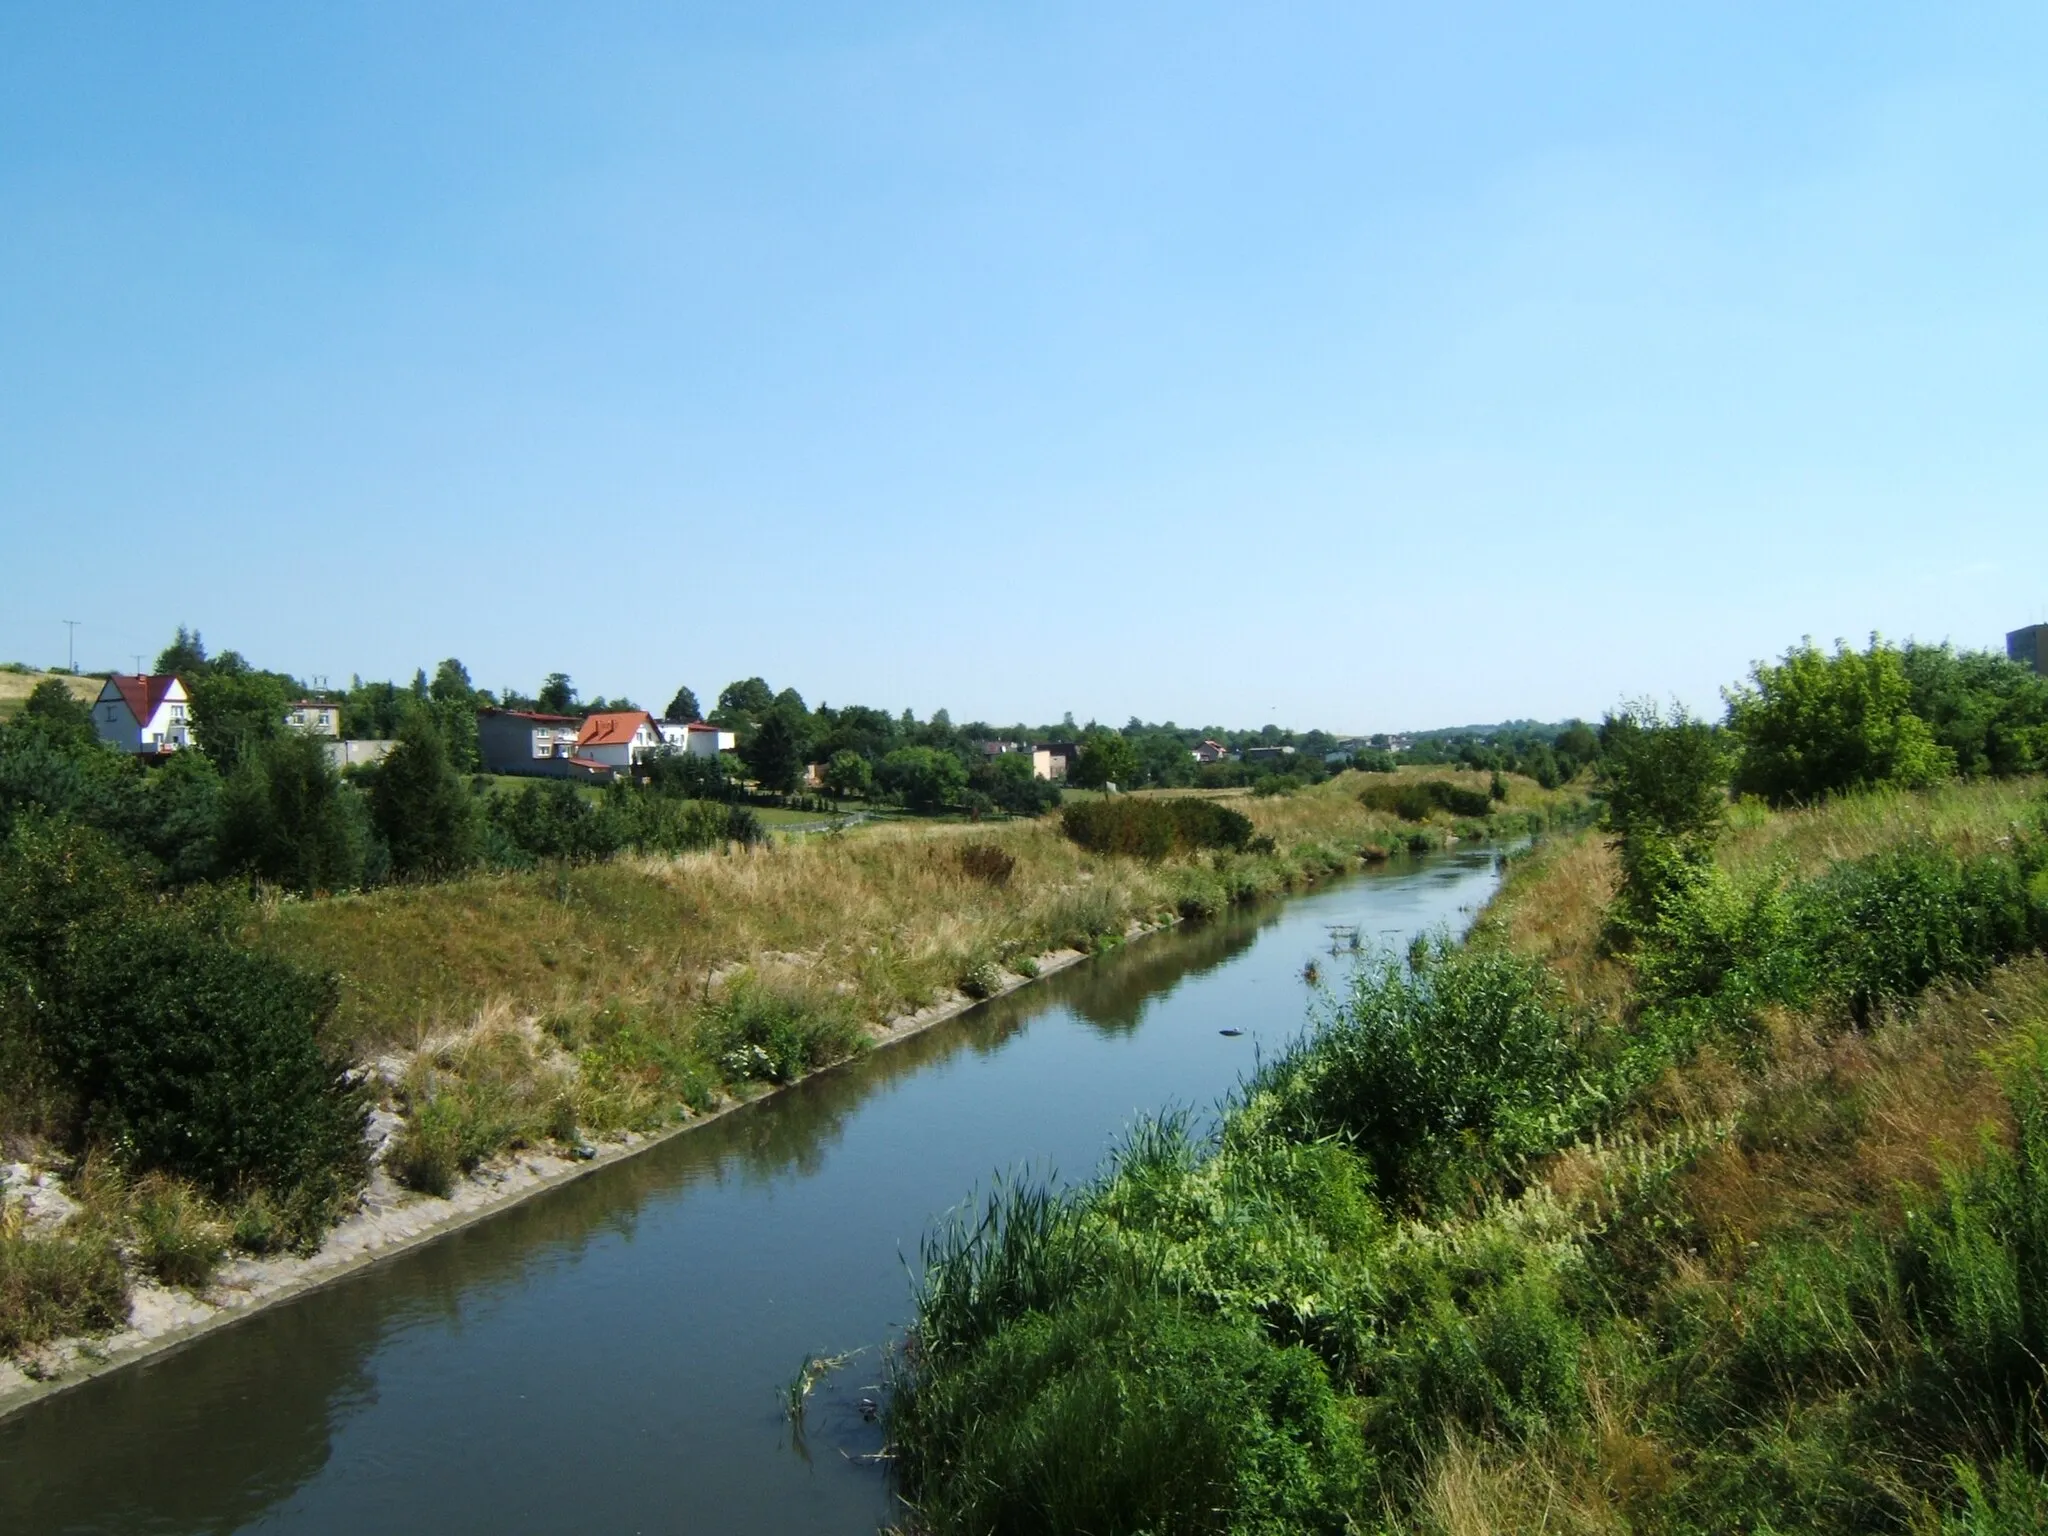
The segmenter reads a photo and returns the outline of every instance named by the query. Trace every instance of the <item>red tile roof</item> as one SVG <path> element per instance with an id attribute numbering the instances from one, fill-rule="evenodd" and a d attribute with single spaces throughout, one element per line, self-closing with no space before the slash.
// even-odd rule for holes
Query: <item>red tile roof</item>
<path id="1" fill-rule="evenodd" d="M 630 742 L 643 724 L 658 735 L 658 728 L 651 715 L 643 710 L 594 713 L 585 718 L 577 739 L 578 750 L 594 745 L 612 745 Z"/>
<path id="2" fill-rule="evenodd" d="M 108 679 L 138 724 L 146 725 L 164 701 L 172 685 L 179 683 L 175 675 L 134 675 L 114 674 Z"/>

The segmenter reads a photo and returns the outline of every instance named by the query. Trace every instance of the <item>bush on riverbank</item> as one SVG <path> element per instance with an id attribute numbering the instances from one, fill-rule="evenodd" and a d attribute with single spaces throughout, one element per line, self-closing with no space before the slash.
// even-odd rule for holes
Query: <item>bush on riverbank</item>
<path id="1" fill-rule="evenodd" d="M 1492 811 L 1494 799 L 1487 791 L 1465 788 L 1444 779 L 1403 779 L 1369 785 L 1359 793 L 1360 802 L 1371 808 L 1415 822 L 1424 820 L 1441 810 L 1455 817 L 1484 818 Z"/>
<path id="2" fill-rule="evenodd" d="M 1163 1317 L 1232 1342 L 1116 1381 L 1121 1403 L 1172 1404 L 1189 1391 L 1237 1416 L 1229 1446 L 1289 1441 L 1320 1518 L 1435 1528 L 1863 1529 L 1970 1518 L 2021 1521 L 2048 1496 L 2030 1459 L 2048 1378 L 2031 1299 L 2048 1281 L 2048 965 L 2026 956 L 2048 933 L 2048 854 L 2036 825 L 1999 820 L 2009 796 L 1955 791 L 1920 804 L 1740 818 L 1738 859 L 1709 861 L 1673 885 L 1625 961 L 1601 944 L 1609 885 L 1583 891 L 1615 857 L 1590 839 L 1521 863 L 1474 944 L 1366 966 L 1308 1039 L 1259 1073 L 1212 1141 L 1193 1143 L 1176 1120 L 1140 1130 L 1103 1180 L 1072 1195 L 1015 1185 L 927 1246 L 917 1327 L 899 1365 L 888 1414 L 905 1486 L 933 1531 L 1103 1528 L 1310 1528 L 1224 1457 L 1209 1481 L 1121 1437 L 1056 1433 L 1082 1344 L 1105 1378 L 1147 1348 Z M 1337 1445 L 1251 1389 L 1288 1351 L 1316 1365 L 1295 1406 L 1328 1400 L 1355 1432 Z M 1772 832 L 1787 853 L 1828 842 L 1851 856 L 1809 866 L 1770 854 Z M 1014 1476 L 1056 1443 L 1057 1477 Z"/>
<path id="3" fill-rule="evenodd" d="M 1113 797 L 1070 805 L 1060 815 L 1066 836 L 1093 853 L 1155 859 L 1212 849 L 1242 851 L 1250 845 L 1256 832 L 1251 818 L 1213 800 L 1197 798 L 1143 798 Z"/>
<path id="4" fill-rule="evenodd" d="M 166 901 L 97 834 L 83 827 L 28 818 L 17 821 L 0 858 L 0 1063 L 9 1072 L 0 1095 L 31 1128 L 79 1153 L 95 1145 L 136 1174 L 163 1173 L 194 1181 L 220 1199 L 263 1185 L 305 1211 L 315 1232 L 364 1175 L 363 1098 L 318 1036 L 335 998 L 327 978 L 239 945 L 229 934 L 239 910 L 221 898 Z"/>

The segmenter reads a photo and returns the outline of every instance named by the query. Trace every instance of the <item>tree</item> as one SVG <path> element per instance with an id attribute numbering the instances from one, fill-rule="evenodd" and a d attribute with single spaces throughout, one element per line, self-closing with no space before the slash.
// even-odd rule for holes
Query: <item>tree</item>
<path id="1" fill-rule="evenodd" d="M 1602 721 L 1598 788 L 1604 804 L 1603 825 L 1622 837 L 1641 831 L 1681 839 L 1714 834 L 1725 815 L 1726 750 L 1714 725 L 1694 718 L 1680 706 L 1665 714 L 1652 700 L 1629 703 Z"/>
<path id="2" fill-rule="evenodd" d="M 225 865 L 301 893 L 350 889 L 362 883 L 367 863 L 367 839 L 353 791 L 343 785 L 319 739 L 293 732 L 284 732 L 252 746 L 221 789 L 220 855 Z"/>
<path id="3" fill-rule="evenodd" d="M 261 747 L 284 733 L 284 718 L 288 695 L 284 682 L 275 676 L 247 669 L 245 664 L 230 668 L 226 657 L 188 685 L 192 698 L 192 724 L 198 747 L 207 754 L 224 775 L 231 775 Z"/>
<path id="4" fill-rule="evenodd" d="M 90 705 L 76 697 L 64 682 L 55 678 L 46 678 L 32 690 L 17 716 L 17 722 L 36 730 L 54 745 L 83 749 L 97 744 L 98 737 Z"/>
<path id="5" fill-rule="evenodd" d="M 843 749 L 834 753 L 826 763 L 823 776 L 825 788 L 835 798 L 866 798 L 872 793 L 874 785 L 873 769 L 867 758 L 855 751 Z"/>
<path id="6" fill-rule="evenodd" d="M 1037 779 L 1030 754 L 1021 752 L 996 754 L 974 778 L 977 788 L 986 795 L 994 806 L 1013 815 L 1034 816 L 1060 803 L 1060 790 L 1051 782 Z"/>
<path id="7" fill-rule="evenodd" d="M 757 676 L 728 684 L 718 697 L 717 706 L 710 717 L 712 722 L 730 726 L 742 733 L 751 733 L 775 704 L 775 695 L 763 679 Z"/>
<path id="8" fill-rule="evenodd" d="M 208 669 L 208 658 L 200 633 L 196 630 L 188 630 L 182 624 L 177 627 L 174 639 L 156 658 L 153 671 L 157 675 L 175 675 L 190 684 L 191 680 Z"/>
<path id="9" fill-rule="evenodd" d="M 664 718 L 671 721 L 684 722 L 693 722 L 702 718 L 698 701 L 693 691 L 686 685 L 678 688 L 667 708 Z"/>
<path id="10" fill-rule="evenodd" d="M 1618 940 L 1655 922 L 1671 896 L 1701 876 L 1711 861 L 1712 844 L 1726 813 L 1726 746 L 1712 724 L 1692 718 L 1681 706 L 1666 714 L 1652 701 L 1633 702 L 1602 721 L 1597 787 L 1604 801 L 1603 822 L 1622 863 L 1621 918 L 1612 931 Z"/>
<path id="11" fill-rule="evenodd" d="M 803 740 L 796 724 L 786 710 L 775 709 L 767 714 L 750 740 L 742 746 L 741 755 L 756 781 L 765 789 L 779 793 L 792 793 L 801 781 L 805 769 Z"/>
<path id="12" fill-rule="evenodd" d="M 883 787 L 900 795 L 908 808 L 923 813 L 936 812 L 951 802 L 967 785 L 967 771 L 956 755 L 931 747 L 905 747 L 892 752 L 883 760 L 877 778 Z"/>
<path id="13" fill-rule="evenodd" d="M 1970 776 L 2007 776 L 2038 771 L 2048 764 L 2048 680 L 1998 652 L 1955 651 L 1944 644 L 1936 646 L 1907 645 L 1901 654 L 1901 664 L 1911 688 L 1911 713 L 1928 723 L 1936 742 L 1954 755 L 1959 773 Z"/>
<path id="14" fill-rule="evenodd" d="M 371 816 L 389 848 L 392 872 L 401 877 L 435 877 L 453 874 L 473 862 L 477 848 L 474 799 L 450 760 L 446 745 L 430 717 L 420 711 L 407 719 L 396 746 L 371 777 L 369 788 Z"/>
<path id="15" fill-rule="evenodd" d="M 467 708 L 473 705 L 475 692 L 470 675 L 460 660 L 452 657 L 443 660 L 437 668 L 429 689 L 429 696 L 437 703 L 457 703 Z"/>
<path id="16" fill-rule="evenodd" d="M 1811 801 L 1826 795 L 1882 784 L 1921 788 L 1955 772 L 1955 754 L 1937 743 L 1928 724 L 1911 710 L 1912 687 L 1899 652 L 1873 634 L 1868 649 L 1859 653 L 1840 643 L 1831 657 L 1807 641 L 1788 650 L 1780 664 L 1755 663 L 1749 685 L 1726 691 L 1729 728 L 1740 746 L 1734 780 L 1738 792 L 1756 794 L 1777 805 Z"/>
<path id="17" fill-rule="evenodd" d="M 548 674 L 537 697 L 537 705 L 540 712 L 563 715 L 574 712 L 577 700 L 577 693 L 568 674 L 560 672 Z"/>
<path id="18" fill-rule="evenodd" d="M 1074 782 L 1081 787 L 1098 788 L 1113 784 L 1128 786 L 1136 782 L 1139 771 L 1137 755 L 1128 740 L 1115 732 L 1104 729 L 1093 729 L 1083 737 L 1080 756 L 1073 769 Z"/>

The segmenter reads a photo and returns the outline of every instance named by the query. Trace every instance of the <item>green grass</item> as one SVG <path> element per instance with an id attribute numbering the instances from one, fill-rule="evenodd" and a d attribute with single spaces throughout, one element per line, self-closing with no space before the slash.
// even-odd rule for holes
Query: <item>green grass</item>
<path id="1" fill-rule="evenodd" d="M 1312 1037 L 1264 1067 L 1207 1141 L 1173 1116 L 1139 1127 L 1102 1180 L 1075 1192 L 1013 1182 L 924 1246 L 916 1327 L 896 1369 L 888 1416 L 904 1489 L 927 1532 L 1099 1530 L 2021 1531 L 2048 1507 L 2048 1323 L 2048 965 L 2031 953 L 2048 935 L 2048 834 L 2033 829 L 2038 786 L 1978 786 L 1736 819 L 1717 872 L 1684 889 L 1628 957 L 1577 958 L 1603 946 L 1606 886 L 1584 833 L 1521 863 L 1476 943 L 1368 965 L 1327 999 Z M 1567 985 L 1591 964 L 1619 974 L 1620 985 Z"/>

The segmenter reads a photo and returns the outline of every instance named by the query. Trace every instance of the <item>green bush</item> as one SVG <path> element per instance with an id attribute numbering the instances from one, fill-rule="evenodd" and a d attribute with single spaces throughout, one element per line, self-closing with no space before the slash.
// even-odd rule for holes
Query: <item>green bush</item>
<path id="1" fill-rule="evenodd" d="M 1484 791 L 1464 789 L 1445 780 L 1407 780 L 1370 785 L 1360 793 L 1359 799 L 1367 808 L 1398 816 L 1403 820 L 1422 821 L 1439 810 L 1461 817 L 1484 818 L 1492 811 L 1492 800 Z"/>
<path id="2" fill-rule="evenodd" d="M 920 1383 L 900 1382 L 891 1400 L 891 1441 L 908 1452 L 901 1470 L 927 1529 L 937 1531 L 1200 1531 L 1347 1532 L 1363 1509 L 1369 1469 L 1359 1435 L 1316 1357 L 1306 1349 L 1275 1345 L 1252 1328 L 1209 1317 L 1169 1299 L 1096 1292 L 1075 1305 L 1025 1317 L 1001 1333 L 965 1368 Z"/>
<path id="3" fill-rule="evenodd" d="M 313 1189 L 335 1199 L 359 1183 L 364 1167 L 365 1094 L 346 1080 L 344 1062 L 323 1050 L 317 1034 L 334 1003 L 334 983 L 272 957 L 239 949 L 197 915 L 170 910 L 86 937 L 69 972 L 66 1002 L 45 1021 L 47 1043 L 87 1108 L 87 1133 L 115 1147 L 129 1167 L 175 1173 L 224 1196 L 253 1181 L 283 1191 Z"/>
<path id="4" fill-rule="evenodd" d="M 1119 796 L 1068 806 L 1062 813 L 1062 829 L 1071 840 L 1095 853 L 1156 859 L 1206 849 L 1242 851 L 1250 845 L 1254 829 L 1249 817 L 1216 802 L 1198 798 L 1155 799 Z"/>
<path id="5" fill-rule="evenodd" d="M 1255 1081 L 1253 1094 L 1271 1099 L 1271 1126 L 1294 1141 L 1339 1136 L 1370 1163 L 1377 1187 L 1389 1198 L 1422 1206 L 1455 1194 L 1467 1178 L 1503 1169 L 1562 1143 L 1588 1120 L 1595 1101 L 1574 1045 L 1577 1032 L 1556 1001 L 1553 984 L 1539 967 L 1504 953 L 1443 950 L 1417 970 L 1385 958 L 1360 967 L 1343 1002 L 1312 1034 L 1266 1067 Z"/>

